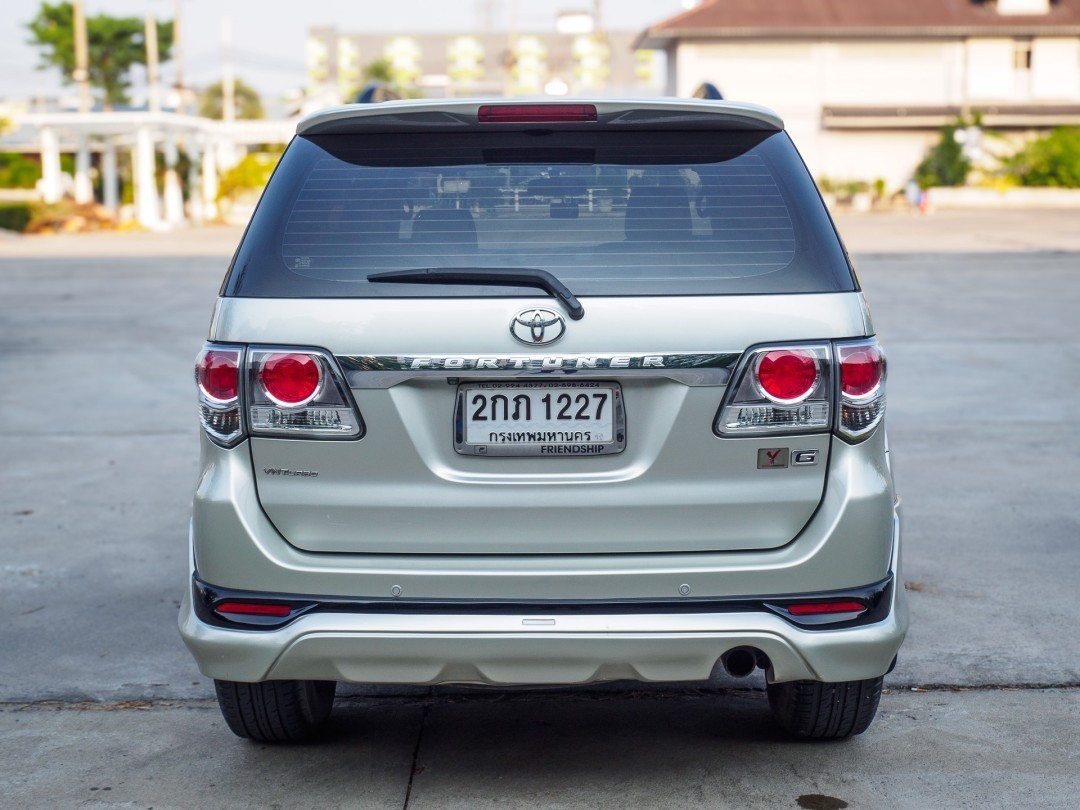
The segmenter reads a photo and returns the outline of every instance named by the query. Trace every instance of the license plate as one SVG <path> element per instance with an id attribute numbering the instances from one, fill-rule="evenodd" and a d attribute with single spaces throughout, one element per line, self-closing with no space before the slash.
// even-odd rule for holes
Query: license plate
<path id="1" fill-rule="evenodd" d="M 618 383 L 583 381 L 579 382 L 499 382 L 465 384 L 458 387 L 454 421 L 455 449 L 462 454 L 480 456 L 585 456 L 618 453 L 625 448 L 625 419 L 621 388 Z"/>

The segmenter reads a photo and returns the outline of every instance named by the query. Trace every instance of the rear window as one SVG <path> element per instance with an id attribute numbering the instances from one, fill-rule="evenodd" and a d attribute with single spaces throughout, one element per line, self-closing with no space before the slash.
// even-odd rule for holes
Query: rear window
<path id="1" fill-rule="evenodd" d="M 503 269 L 535 268 L 553 273 L 578 296 L 691 295 L 849 291 L 855 288 L 852 274 L 821 200 L 786 133 L 730 131 L 620 131 L 597 133 L 537 129 L 531 132 L 494 132 L 331 135 L 296 138 L 287 150 L 257 210 L 225 283 L 225 295 L 256 297 L 419 297 L 536 295 L 535 289 L 488 285 L 420 285 L 368 281 L 368 275 L 397 270 L 432 268 Z"/>

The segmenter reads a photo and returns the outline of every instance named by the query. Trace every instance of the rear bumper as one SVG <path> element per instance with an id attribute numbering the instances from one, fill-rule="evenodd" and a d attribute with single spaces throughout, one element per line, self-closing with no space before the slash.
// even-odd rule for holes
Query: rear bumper
<path id="1" fill-rule="evenodd" d="M 709 679 L 725 653 L 738 647 L 753 647 L 769 657 L 771 681 L 799 680 L 846 681 L 875 677 L 886 673 L 903 639 L 907 620 L 893 593 L 893 609 L 883 622 L 843 630 L 813 631 L 796 628 L 777 616 L 761 613 L 595 615 L 563 617 L 541 624 L 542 617 L 437 615 L 314 614 L 273 632 L 222 629 L 199 621 L 188 596 L 182 611 L 180 630 L 206 676 L 228 680 L 311 679 L 371 683 L 422 684 L 453 683 L 513 684 L 580 684 L 603 680 L 680 681 Z"/>
<path id="2" fill-rule="evenodd" d="M 806 679 L 834 682 L 874 678 L 887 672 L 905 636 L 908 612 L 902 586 L 885 588 L 874 617 L 885 616 L 869 624 L 847 623 L 835 629 L 804 629 L 767 610 L 696 612 L 539 613 L 310 612 L 277 629 L 231 629 L 201 620 L 191 589 L 185 597 L 179 621 L 181 634 L 205 675 L 219 679 L 252 682 L 275 679 L 305 679 L 404 684 L 473 683 L 500 685 L 576 684 L 621 679 L 648 681 L 709 680 L 728 651 L 747 646 L 766 654 L 771 665 L 767 675 L 772 682 Z M 899 519 L 894 522 L 893 559 L 899 562 Z"/>

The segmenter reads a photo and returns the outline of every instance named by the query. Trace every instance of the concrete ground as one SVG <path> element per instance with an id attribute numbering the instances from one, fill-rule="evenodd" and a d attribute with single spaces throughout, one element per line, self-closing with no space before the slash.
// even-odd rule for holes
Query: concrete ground
<path id="1" fill-rule="evenodd" d="M 836 745 L 791 744 L 772 730 L 759 680 L 708 688 L 597 688 L 540 692 L 463 690 L 348 690 L 328 743 L 283 749 L 249 744 L 230 735 L 175 630 L 176 608 L 186 575 L 186 522 L 197 454 L 190 364 L 205 334 L 214 295 L 239 232 L 226 228 L 163 234 L 0 239 L 0 458 L 0 805 L 13 807 L 710 806 L 799 807 L 1074 807 L 1080 792 L 1080 604 L 1075 591 L 1080 559 L 1080 437 L 1074 423 L 1080 392 L 1080 215 L 1075 212 L 941 213 L 931 216 L 868 215 L 839 218 L 890 357 L 889 421 L 899 487 L 905 500 L 905 579 L 912 605 L 912 628 L 874 726 L 862 737 Z"/>

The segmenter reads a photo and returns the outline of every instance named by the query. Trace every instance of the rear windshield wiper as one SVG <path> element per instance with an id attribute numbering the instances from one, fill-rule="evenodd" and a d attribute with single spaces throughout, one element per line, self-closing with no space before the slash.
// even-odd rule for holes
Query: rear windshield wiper
<path id="1" fill-rule="evenodd" d="M 571 319 L 580 320 L 584 314 L 583 306 L 570 289 L 551 273 L 541 269 L 525 268 L 465 268 L 433 267 L 375 273 L 367 276 L 368 282 L 386 282 L 428 284 L 489 284 L 503 286 L 525 286 L 543 289 L 565 305 Z"/>

